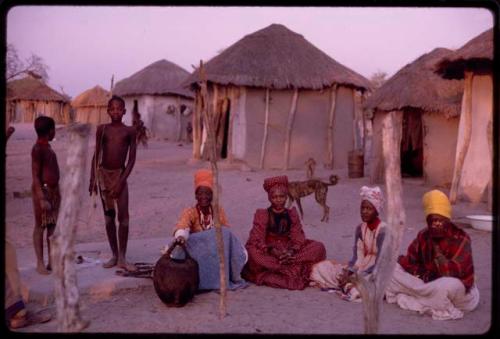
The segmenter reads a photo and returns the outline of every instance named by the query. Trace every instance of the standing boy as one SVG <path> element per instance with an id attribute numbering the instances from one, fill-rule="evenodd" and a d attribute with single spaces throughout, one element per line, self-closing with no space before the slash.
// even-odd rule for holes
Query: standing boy
<path id="1" fill-rule="evenodd" d="M 33 236 L 34 247 L 37 260 L 37 265 L 36 270 L 41 274 L 49 274 L 51 270 L 50 237 L 54 232 L 61 200 L 59 188 L 59 168 L 56 155 L 50 146 L 49 141 L 53 140 L 55 135 L 55 123 L 52 118 L 45 116 L 41 116 L 35 119 L 34 126 L 38 137 L 36 142 L 32 149 L 31 155 L 32 161 L 32 197 L 34 209 L 35 221 L 35 226 Z M 45 229 L 47 230 L 46 237 L 48 253 L 48 264 L 45 268 L 43 257 L 43 234 Z"/>
<path id="2" fill-rule="evenodd" d="M 96 147 L 92 163 L 89 191 L 91 195 L 99 189 L 105 217 L 107 237 L 112 251 L 112 258 L 107 262 L 103 264 L 103 268 L 110 268 L 117 265 L 121 268 L 131 271 L 136 271 L 135 265 L 126 262 L 126 251 L 128 238 L 129 224 L 128 199 L 128 190 L 127 179 L 131 172 L 135 163 L 136 155 L 136 129 L 122 124 L 122 118 L 126 112 L 124 100 L 120 97 L 114 95 L 108 102 L 107 112 L 111 119 L 111 123 L 99 125 L 96 132 Z M 119 225 L 117 238 L 115 220 L 117 214 Z M 129 159 L 126 164 L 127 154 Z"/>

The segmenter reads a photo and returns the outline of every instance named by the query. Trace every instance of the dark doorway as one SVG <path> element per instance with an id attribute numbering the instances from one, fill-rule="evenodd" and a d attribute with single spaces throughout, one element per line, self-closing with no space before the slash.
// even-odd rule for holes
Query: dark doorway
<path id="1" fill-rule="evenodd" d="M 423 129 L 421 112 L 418 110 L 405 110 L 403 114 L 401 149 L 401 175 L 404 177 L 421 177 L 423 174 Z"/>
<path id="2" fill-rule="evenodd" d="M 223 124 L 223 135 L 221 151 L 221 157 L 222 159 L 226 159 L 228 154 L 228 141 L 229 131 L 230 125 L 229 127 L 230 117 L 230 100 L 228 100 L 227 104 L 227 108 L 222 117 L 224 119 Z"/>

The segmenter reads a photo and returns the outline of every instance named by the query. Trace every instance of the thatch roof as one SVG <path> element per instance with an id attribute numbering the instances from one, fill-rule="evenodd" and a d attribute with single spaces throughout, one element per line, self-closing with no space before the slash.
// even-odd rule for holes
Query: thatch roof
<path id="1" fill-rule="evenodd" d="M 113 89 L 113 93 L 120 96 L 141 95 L 147 94 L 154 95 L 180 95 L 189 98 L 194 98 L 193 93 L 187 89 L 182 87 L 181 83 L 189 76 L 189 72 L 177 65 L 164 59 L 155 62 L 130 76 L 117 82 Z"/>
<path id="2" fill-rule="evenodd" d="M 460 113 L 463 88 L 463 81 L 457 80 L 446 80 L 434 73 L 433 68 L 436 62 L 452 52 L 453 51 L 443 48 L 437 48 L 432 51 L 421 56 L 411 63 L 405 66 L 389 79 L 368 98 L 364 104 L 365 108 L 383 111 L 402 110 L 409 108 L 417 109 L 422 111 L 443 113 L 447 117 L 458 116 Z"/>
<path id="3" fill-rule="evenodd" d="M 28 100 L 51 101 L 69 102 L 67 97 L 51 88 L 42 81 L 31 76 L 27 76 L 27 77 L 20 79 L 9 81 L 7 84 L 7 100 Z"/>
<path id="4" fill-rule="evenodd" d="M 72 100 L 71 105 L 76 108 L 79 107 L 88 107 L 103 106 L 107 106 L 108 101 L 110 98 L 110 92 L 109 92 L 98 85 L 94 87 L 83 92 L 76 97 Z"/>
<path id="5" fill-rule="evenodd" d="M 302 35 L 298 34 L 279 24 L 273 24 L 265 28 L 245 36 L 206 63 L 205 68 L 208 81 L 224 85 L 259 87 L 275 89 L 321 89 L 331 86 L 336 83 L 364 90 L 371 88 L 370 82 L 364 77 L 339 63 L 306 40 Z M 196 69 L 188 79 L 186 83 L 196 88 L 199 75 Z"/>
<path id="6" fill-rule="evenodd" d="M 438 74 L 447 79 L 463 79 L 465 70 L 471 70 L 478 74 L 492 74 L 493 50 L 493 28 L 484 32 L 472 39 L 459 49 L 436 63 L 435 69 Z"/>

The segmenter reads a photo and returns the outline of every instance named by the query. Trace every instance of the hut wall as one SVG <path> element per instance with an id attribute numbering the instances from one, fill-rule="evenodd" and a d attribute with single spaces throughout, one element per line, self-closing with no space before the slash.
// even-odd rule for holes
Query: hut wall
<path id="1" fill-rule="evenodd" d="M 372 134 L 370 156 L 369 161 L 370 175 L 370 179 L 371 183 L 384 183 L 384 162 L 382 146 L 382 122 L 383 118 L 386 113 L 378 112 L 374 112 L 372 123 Z"/>
<path id="2" fill-rule="evenodd" d="M 246 100 L 247 94 L 246 87 L 242 86 L 239 89 L 239 95 L 236 102 L 231 102 L 231 109 L 230 114 L 233 114 L 233 118 L 232 147 L 232 154 L 235 159 L 244 159 L 246 151 L 247 122 L 246 109 Z"/>
<path id="3" fill-rule="evenodd" d="M 355 122 L 354 117 L 354 101 L 353 90 L 350 88 L 339 86 L 337 92 L 336 99 L 333 144 L 333 155 L 334 169 L 345 169 L 348 165 L 348 153 L 354 149 L 354 137 L 353 130 Z M 328 111 L 325 111 L 326 116 Z"/>
<path id="4" fill-rule="evenodd" d="M 450 187 L 452 179 L 454 166 L 454 150 L 456 149 L 459 119 L 458 117 L 447 119 L 444 115 L 437 113 L 426 113 L 422 115 L 422 120 L 424 132 L 423 143 L 423 165 L 424 179 L 426 184 L 434 186 Z"/>
<path id="5" fill-rule="evenodd" d="M 79 107 L 75 108 L 76 114 L 75 121 L 83 123 L 90 123 L 94 125 L 109 123 L 111 120 L 108 115 L 106 106 L 97 106 L 93 107 Z"/>
<path id="6" fill-rule="evenodd" d="M 475 75 L 473 79 L 472 90 L 472 131 L 469 149 L 465 158 L 458 191 L 459 198 L 473 202 L 486 201 L 486 195 L 487 187 L 492 175 L 492 162 L 489 153 L 489 148 L 487 136 L 487 128 L 488 122 L 492 119 L 493 105 L 493 86 L 492 77 L 488 75 L 481 76 Z M 464 123 L 462 119 L 459 124 L 458 140 L 457 145 L 457 155 L 463 141 Z M 463 116 L 464 105 L 462 105 L 462 112 L 461 116 Z"/>
<path id="7" fill-rule="evenodd" d="M 246 138 L 245 140 L 243 160 L 247 162 L 247 164 L 253 167 L 258 167 L 259 165 L 262 141 L 264 132 L 265 112 L 265 89 L 246 88 L 246 97 L 244 109 L 246 133 Z M 270 123 L 272 118 L 275 113 L 275 106 L 274 103 L 270 105 Z M 281 157 L 283 153 L 281 149 Z"/>

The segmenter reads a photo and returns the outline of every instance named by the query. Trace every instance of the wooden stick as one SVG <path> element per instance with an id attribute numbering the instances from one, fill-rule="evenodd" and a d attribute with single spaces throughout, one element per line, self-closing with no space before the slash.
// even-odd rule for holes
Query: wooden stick
<path id="1" fill-rule="evenodd" d="M 400 148 L 401 138 L 402 116 L 402 112 L 390 112 L 384 117 L 383 124 L 383 149 L 384 159 L 386 163 L 385 172 L 387 203 L 388 225 L 377 263 L 371 275 L 366 276 L 354 275 L 351 279 L 356 285 L 362 297 L 364 314 L 364 326 L 365 334 L 378 334 L 379 324 L 380 307 L 382 303 L 386 287 L 392 277 L 400 247 L 403 233 L 404 233 L 405 215 L 402 196 L 402 189 L 400 167 Z"/>
<path id="2" fill-rule="evenodd" d="M 227 156 L 229 163 L 232 163 L 234 159 L 233 152 L 233 143 L 232 139 L 233 135 L 234 117 L 234 115 L 236 111 L 237 104 L 236 93 L 236 88 L 232 86 L 229 91 L 230 105 L 229 113 L 230 115 L 229 119 L 227 147 Z"/>
<path id="3" fill-rule="evenodd" d="M 462 115 L 464 120 L 464 138 L 455 163 L 452 182 L 450 190 L 450 203 L 453 204 L 457 201 L 458 190 L 464 163 L 470 143 L 472 131 L 472 87 L 473 73 L 469 71 L 465 71 L 464 92 L 464 114 Z"/>
<path id="4" fill-rule="evenodd" d="M 195 97 L 195 106 L 192 117 L 193 133 L 193 159 L 201 159 L 201 128 L 200 123 L 202 100 L 201 95 L 201 91 L 199 90 Z"/>
<path id="5" fill-rule="evenodd" d="M 488 148 L 489 148 L 490 160 L 493 165 L 494 158 L 493 155 L 493 129 L 492 122 L 491 118 L 488 122 L 487 128 Z M 491 176 L 489 180 L 487 194 L 488 194 L 487 201 L 487 207 L 488 211 L 492 211 L 493 197 L 492 184 L 493 186 L 493 177 Z"/>
<path id="6" fill-rule="evenodd" d="M 263 169 L 267 140 L 268 136 L 269 122 L 269 88 L 266 88 L 265 109 L 265 114 L 264 131 L 262 143 L 261 148 L 261 154 L 259 166 L 260 169 Z"/>
<path id="7" fill-rule="evenodd" d="M 214 220 L 216 235 L 216 243 L 219 260 L 220 286 L 219 313 L 220 320 L 226 316 L 226 291 L 227 289 L 226 284 L 225 261 L 223 238 L 219 214 L 219 201 L 218 178 L 217 156 L 216 153 L 215 131 L 216 115 L 214 111 L 216 108 L 216 94 L 218 89 L 214 88 L 214 99 L 212 103 L 212 109 L 210 109 L 210 105 L 208 105 L 208 94 L 206 76 L 202 61 L 200 62 L 201 95 L 207 105 L 202 106 L 202 111 L 204 120 L 205 128 L 207 128 L 207 139 L 210 155 L 210 161 L 214 179 L 213 196 L 213 204 Z"/>
<path id="8" fill-rule="evenodd" d="M 182 132 L 181 113 L 181 109 L 180 96 L 177 96 L 176 101 L 177 101 L 177 105 L 176 124 L 176 140 L 177 142 L 181 141 Z"/>
<path id="9" fill-rule="evenodd" d="M 333 134 L 334 124 L 335 112 L 336 100 L 337 84 L 334 84 L 331 90 L 330 94 L 330 105 L 328 125 L 327 135 L 328 139 L 328 158 L 326 166 L 330 169 L 333 169 Z"/>
<path id="10" fill-rule="evenodd" d="M 76 124 L 68 129 L 69 133 L 67 168 L 62 185 L 62 203 L 55 232 L 51 238 L 51 251 L 55 280 L 55 297 L 57 312 L 58 330 L 64 332 L 77 332 L 82 330 L 90 323 L 81 319 L 79 304 L 79 294 L 74 259 L 74 251 L 73 246 L 77 221 L 81 210 L 83 194 L 84 171 L 86 167 L 90 129 L 90 124 Z"/>
<path id="11" fill-rule="evenodd" d="M 291 134 L 291 128 L 292 130 L 295 115 L 298 97 L 298 89 L 296 88 L 293 95 L 290 112 L 289 113 L 287 124 L 286 134 L 285 147 L 285 157 L 284 170 L 287 170 L 289 166 L 290 144 Z"/>

